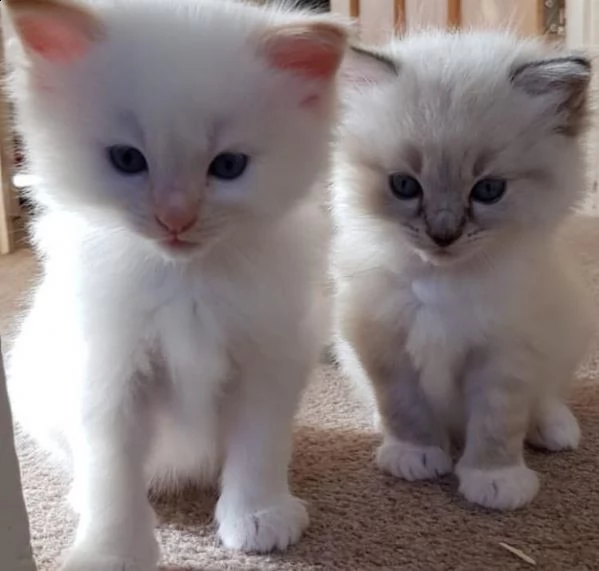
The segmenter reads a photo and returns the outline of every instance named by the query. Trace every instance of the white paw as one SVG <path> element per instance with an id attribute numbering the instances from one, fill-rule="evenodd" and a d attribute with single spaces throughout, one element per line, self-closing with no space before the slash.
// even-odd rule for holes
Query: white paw
<path id="1" fill-rule="evenodd" d="M 400 478 L 410 481 L 432 479 L 452 471 L 452 461 L 448 454 L 439 447 L 429 446 L 421 446 L 397 440 L 390 440 L 383 443 L 377 452 L 376 460 L 377 464 L 382 470 Z"/>
<path id="2" fill-rule="evenodd" d="M 251 552 L 264 553 L 275 549 L 282 550 L 297 542 L 308 525 L 309 517 L 304 503 L 296 497 L 289 495 L 280 502 L 270 507 L 256 511 L 246 512 L 236 509 L 232 509 L 224 503 L 222 497 L 217 506 L 216 517 L 219 524 L 219 535 L 225 547 Z"/>
<path id="3" fill-rule="evenodd" d="M 458 464 L 456 471 L 460 481 L 459 492 L 471 502 L 489 508 L 503 510 L 517 509 L 532 501 L 539 491 L 539 480 L 537 474 L 523 463 L 517 466 L 488 470 L 462 467 Z"/>
<path id="4" fill-rule="evenodd" d="M 533 424 L 527 436 L 527 441 L 533 445 L 551 451 L 556 451 L 572 449 L 576 449 L 580 442 L 581 435 L 578 422 L 571 411 L 568 406 L 560 402 L 558 402 L 544 408 L 533 421 Z"/>
<path id="5" fill-rule="evenodd" d="M 158 568 L 156 563 L 147 560 L 134 558 L 126 558 L 91 552 L 91 551 L 74 548 L 68 556 L 60 569 L 62 571 L 157 571 Z"/>
<path id="6" fill-rule="evenodd" d="M 159 557 L 159 547 L 153 532 L 154 522 L 154 515 L 148 507 L 147 517 L 136 518 L 137 525 L 131 525 L 118 528 L 96 520 L 96 526 L 91 527 L 80 521 L 74 546 L 67 553 L 60 571 L 157 571 L 157 564 Z"/>

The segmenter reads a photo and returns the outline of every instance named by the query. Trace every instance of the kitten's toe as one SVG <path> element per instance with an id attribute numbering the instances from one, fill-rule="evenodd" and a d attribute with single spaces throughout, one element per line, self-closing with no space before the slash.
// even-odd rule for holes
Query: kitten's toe
<path id="1" fill-rule="evenodd" d="M 372 425 L 375 431 L 379 433 L 383 431 L 383 423 L 382 418 L 379 412 L 374 410 L 372 418 Z"/>
<path id="2" fill-rule="evenodd" d="M 67 496 L 67 501 L 71 508 L 75 514 L 80 515 L 85 505 L 85 498 L 82 487 L 77 484 L 76 480 L 72 485 L 70 490 Z"/>
<path id="3" fill-rule="evenodd" d="M 309 517 L 304 502 L 293 496 L 289 495 L 277 504 L 259 510 L 249 511 L 232 508 L 225 503 L 222 497 L 217 506 L 216 517 L 219 524 L 219 536 L 226 547 L 245 551 L 262 553 L 274 550 L 284 550 L 289 546 L 297 542 L 308 525 Z"/>
<path id="4" fill-rule="evenodd" d="M 67 556 L 64 562 L 60 568 L 60 571 L 158 571 L 157 563 L 151 561 L 144 561 L 143 559 L 114 556 L 74 548 Z"/>
<path id="5" fill-rule="evenodd" d="M 377 451 L 376 461 L 379 468 L 397 477 L 410 481 L 432 479 L 452 471 L 452 460 L 446 452 L 439 447 L 418 445 L 394 439 L 385 441 Z"/>
<path id="6" fill-rule="evenodd" d="M 531 445 L 551 451 L 556 451 L 572 449 L 576 449 L 579 444 L 581 436 L 579 425 L 575 417 L 567 405 L 561 402 L 557 401 L 540 409 L 534 419 L 526 439 Z"/>
<path id="7" fill-rule="evenodd" d="M 517 466 L 488 470 L 457 466 L 456 471 L 460 481 L 459 492 L 471 502 L 489 508 L 503 510 L 516 509 L 530 503 L 537 494 L 539 489 L 539 477 L 523 463 Z"/>

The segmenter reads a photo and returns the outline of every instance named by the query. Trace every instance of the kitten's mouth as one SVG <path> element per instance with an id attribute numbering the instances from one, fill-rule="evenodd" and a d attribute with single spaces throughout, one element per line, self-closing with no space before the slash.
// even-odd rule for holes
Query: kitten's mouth
<path id="1" fill-rule="evenodd" d="M 450 258 L 454 256 L 455 255 L 451 252 L 445 249 L 438 249 L 433 252 L 433 256 L 445 259 L 443 258 Z"/>
<path id="2" fill-rule="evenodd" d="M 161 245 L 166 248 L 169 252 L 178 253 L 183 253 L 190 252 L 197 249 L 199 246 L 199 244 L 182 239 L 177 236 L 173 236 L 168 238 L 161 241 Z"/>
<path id="3" fill-rule="evenodd" d="M 421 258 L 426 262 L 435 265 L 447 265 L 452 263 L 458 260 L 460 256 L 446 249 L 434 249 L 436 250 L 419 251 Z"/>

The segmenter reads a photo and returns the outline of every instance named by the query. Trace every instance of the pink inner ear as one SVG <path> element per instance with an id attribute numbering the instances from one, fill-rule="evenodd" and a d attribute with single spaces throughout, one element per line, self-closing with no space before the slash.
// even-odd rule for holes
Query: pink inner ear
<path id="1" fill-rule="evenodd" d="M 336 71 L 339 61 L 339 55 L 330 46 L 314 44 L 311 42 L 300 38 L 296 38 L 278 46 L 270 52 L 270 60 L 272 65 L 280 69 L 290 70 L 315 79 L 329 77 Z"/>
<path id="2" fill-rule="evenodd" d="M 26 13 L 15 18 L 15 25 L 24 44 L 29 50 L 50 61 L 67 63 L 85 55 L 94 39 L 94 32 L 91 23 L 84 17 L 78 14 L 71 17 L 64 15 Z"/>
<path id="3" fill-rule="evenodd" d="M 333 76 L 339 66 L 343 55 L 345 44 L 345 38 L 342 31 L 332 26 L 320 25 L 302 29 L 284 28 L 275 32 L 269 39 L 266 46 L 266 53 L 268 60 L 273 67 L 294 72 L 311 79 L 325 79 Z"/>

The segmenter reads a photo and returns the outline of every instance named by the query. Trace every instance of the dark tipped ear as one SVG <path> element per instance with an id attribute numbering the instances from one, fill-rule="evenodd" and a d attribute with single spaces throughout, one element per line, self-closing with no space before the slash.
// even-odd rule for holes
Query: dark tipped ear
<path id="1" fill-rule="evenodd" d="M 398 75 L 399 71 L 399 65 L 392 59 L 382 52 L 375 49 L 366 48 L 356 45 L 352 45 L 348 51 L 341 68 L 344 81 L 351 86 L 361 86 L 371 84 L 378 84 L 390 80 Z"/>
<path id="2" fill-rule="evenodd" d="M 556 58 L 530 62 L 519 66 L 512 72 L 511 79 L 513 86 L 522 90 L 531 96 L 540 98 L 548 110 L 563 118 L 558 130 L 567 135 L 576 135 L 583 129 L 587 122 L 589 111 L 588 104 L 592 67 L 590 59 L 580 56 L 565 56 Z"/>

